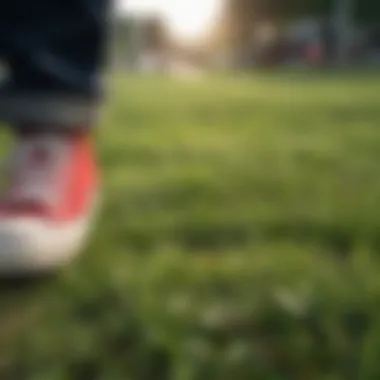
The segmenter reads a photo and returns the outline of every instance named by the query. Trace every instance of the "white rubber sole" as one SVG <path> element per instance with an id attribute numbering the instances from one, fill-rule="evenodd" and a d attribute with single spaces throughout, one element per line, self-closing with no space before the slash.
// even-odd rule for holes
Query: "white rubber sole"
<path id="1" fill-rule="evenodd" d="M 0 220 L 0 275 L 11 276 L 26 275 L 42 273 L 47 274 L 61 269 L 71 264 L 85 246 L 87 238 L 92 227 L 96 212 L 99 206 L 99 200 L 97 196 L 92 202 L 86 215 L 83 219 L 74 222 L 63 224 L 49 223 L 40 219 L 26 218 L 21 218 Z"/>

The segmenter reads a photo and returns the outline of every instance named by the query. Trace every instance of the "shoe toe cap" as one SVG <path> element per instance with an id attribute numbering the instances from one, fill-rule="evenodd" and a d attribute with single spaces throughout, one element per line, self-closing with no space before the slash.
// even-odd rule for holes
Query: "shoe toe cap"
<path id="1" fill-rule="evenodd" d="M 0 273 L 4 273 L 35 272 L 56 269 L 66 264 L 71 259 L 74 252 L 80 242 L 80 234 L 75 228 L 71 228 L 43 223 L 43 222 L 31 219 L 20 219 L 16 220 L 0 221 Z"/>

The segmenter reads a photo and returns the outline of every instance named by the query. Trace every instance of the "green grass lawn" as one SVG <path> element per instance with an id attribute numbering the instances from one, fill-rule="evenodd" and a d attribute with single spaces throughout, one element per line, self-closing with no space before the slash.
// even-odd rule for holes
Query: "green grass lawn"
<path id="1" fill-rule="evenodd" d="M 59 277 L 33 286 L 17 288 L 4 284 L 0 304 L 0 379 L 18 380 L 368 380 L 380 377 L 380 75 L 293 74 L 214 78 L 191 82 L 152 78 L 117 78 L 102 129 L 97 134 L 100 157 L 104 170 L 104 208 L 89 248 L 77 263 Z"/>

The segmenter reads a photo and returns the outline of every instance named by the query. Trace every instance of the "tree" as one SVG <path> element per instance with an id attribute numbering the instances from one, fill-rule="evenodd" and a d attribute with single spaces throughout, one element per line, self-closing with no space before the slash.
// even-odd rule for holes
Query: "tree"
<path id="1" fill-rule="evenodd" d="M 144 20 L 143 24 L 143 28 L 145 37 L 145 46 L 147 49 L 158 50 L 165 50 L 168 46 L 170 39 L 169 34 L 166 23 L 161 17 L 157 16 L 153 16 Z"/>
<path id="2" fill-rule="evenodd" d="M 355 17 L 358 23 L 380 23 L 380 0 L 355 0 Z"/>
<path id="3" fill-rule="evenodd" d="M 112 50 L 111 48 L 112 55 L 112 59 L 116 65 L 123 63 L 128 60 L 128 57 L 131 53 L 131 43 L 130 39 L 132 31 L 133 20 L 131 18 L 123 16 L 124 17 L 117 17 L 115 16 L 113 24 L 112 37 Z"/>

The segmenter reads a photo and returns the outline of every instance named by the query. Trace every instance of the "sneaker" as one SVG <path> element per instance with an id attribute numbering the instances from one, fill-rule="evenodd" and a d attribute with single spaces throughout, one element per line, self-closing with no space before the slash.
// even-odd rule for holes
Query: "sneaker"
<path id="1" fill-rule="evenodd" d="M 97 198 L 98 183 L 97 168 L 91 143 L 88 137 L 72 137 L 53 135 L 36 135 L 19 137 L 9 161 L 9 181 L 0 203 L 0 273 L 14 275 L 41 272 L 48 272 L 69 264 L 84 246 L 93 219 Z"/>

